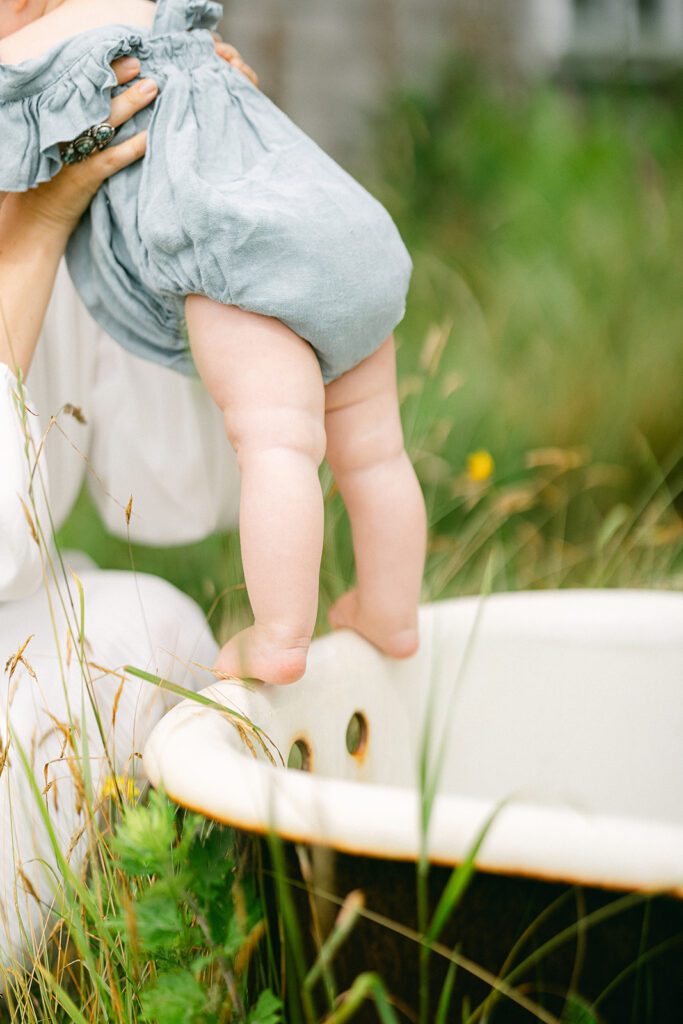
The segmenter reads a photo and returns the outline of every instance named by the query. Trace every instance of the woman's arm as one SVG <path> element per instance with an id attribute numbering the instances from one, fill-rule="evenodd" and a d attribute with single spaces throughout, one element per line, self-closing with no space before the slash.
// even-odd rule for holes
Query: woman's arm
<path id="1" fill-rule="evenodd" d="M 56 271 L 70 235 L 101 184 L 110 176 L 143 156 L 146 144 L 146 133 L 140 133 L 126 142 L 112 146 L 78 164 L 65 168 L 51 181 L 29 192 L 0 196 L 0 362 L 27 375 L 54 283 Z M 117 127 L 154 100 L 157 89 L 155 83 L 143 79 L 113 100 L 111 122 Z M 139 75 L 140 65 L 136 59 L 123 59 L 114 65 L 118 82 L 123 85 Z"/>
<path id="2" fill-rule="evenodd" d="M 41 556 L 27 515 L 35 515 L 44 525 L 50 520 L 46 513 L 47 494 L 41 485 L 33 492 L 36 505 L 31 513 L 31 464 L 26 452 L 27 430 L 35 453 L 39 448 L 41 427 L 33 415 L 22 416 L 15 372 L 28 373 L 51 293 L 57 268 L 70 234 L 100 185 L 107 177 L 143 156 L 146 140 L 143 133 L 119 145 L 110 147 L 82 163 L 64 168 L 53 180 L 26 194 L 0 196 L 0 601 L 18 600 L 37 590 L 42 580 Z M 120 124 L 153 100 L 157 88 L 147 93 L 139 82 L 113 101 L 111 123 Z M 140 69 L 138 61 L 119 61 L 115 67 L 119 83 L 124 84 L 136 77 Z"/>

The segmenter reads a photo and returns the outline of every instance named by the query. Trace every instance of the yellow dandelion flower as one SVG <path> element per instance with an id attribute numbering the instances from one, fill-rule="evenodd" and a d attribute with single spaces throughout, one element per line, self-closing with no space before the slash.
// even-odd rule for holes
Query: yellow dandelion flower
<path id="1" fill-rule="evenodd" d="M 472 482 L 479 483 L 489 480 L 493 474 L 495 466 L 493 458 L 489 452 L 485 450 L 480 450 L 469 454 L 467 462 L 467 476 Z"/>

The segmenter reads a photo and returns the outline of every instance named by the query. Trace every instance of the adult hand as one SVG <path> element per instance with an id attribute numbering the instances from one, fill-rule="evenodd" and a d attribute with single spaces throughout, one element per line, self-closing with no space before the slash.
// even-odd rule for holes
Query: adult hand
<path id="1" fill-rule="evenodd" d="M 216 46 L 216 54 L 245 75 L 258 89 L 259 85 L 259 78 L 255 71 L 245 62 L 237 49 L 229 43 L 223 41 L 218 35 L 214 35 Z"/>
<path id="2" fill-rule="evenodd" d="M 147 138 L 144 132 L 118 144 L 113 144 L 78 163 L 64 167 L 52 180 L 24 193 L 0 197 L 0 362 L 27 373 L 38 340 L 58 265 L 70 235 L 101 185 L 107 178 L 141 158 L 146 150 Z M 110 123 L 117 127 L 153 101 L 158 92 L 156 83 L 142 79 L 113 99 Z M 256 83 L 256 76 L 232 45 L 216 40 L 216 49 L 219 55 Z M 118 84 L 125 85 L 140 75 L 140 62 L 134 58 L 123 58 L 113 64 Z"/>
<path id="3" fill-rule="evenodd" d="M 144 156 L 147 134 L 143 132 L 120 144 L 110 146 L 80 163 L 66 167 L 52 180 L 22 196 L 20 201 L 27 212 L 36 214 L 48 223 L 65 225 L 70 231 L 75 226 L 104 180 Z M 153 80 L 145 78 L 112 100 L 111 124 L 118 127 L 154 100 L 158 90 Z M 241 72 L 258 88 L 259 76 L 244 60 L 236 48 L 215 35 L 215 43 L 217 55 Z M 140 71 L 140 62 L 134 58 L 122 58 L 112 65 L 119 84 L 123 85 L 137 77 Z M 8 194 L 0 192 L 0 207 Z"/>
<path id="4" fill-rule="evenodd" d="M 107 178 L 142 157 L 146 148 L 146 133 L 140 133 L 125 142 L 112 145 L 77 164 L 66 166 L 50 181 L 24 193 L 5 196 L 0 211 L 0 362 L 27 373 L 41 329 L 58 265 L 70 235 L 100 186 Z M 157 85 L 146 79 L 134 84 L 113 99 L 110 122 L 118 127 L 153 101 L 157 93 Z M 136 59 L 124 58 L 113 64 L 118 84 L 125 85 L 138 76 L 141 64 Z"/>
<path id="5" fill-rule="evenodd" d="M 113 144 L 79 163 L 64 167 L 52 180 L 18 197 L 24 215 L 31 216 L 50 226 L 61 228 L 68 237 L 103 182 L 109 177 L 142 157 L 145 152 L 147 139 L 146 132 L 142 132 L 119 144 Z M 150 79 L 142 79 L 113 99 L 109 122 L 117 128 L 154 100 L 158 91 L 157 83 Z M 135 78 L 140 73 L 140 62 L 134 58 L 124 58 L 115 62 L 112 66 L 119 84 L 123 85 Z"/>

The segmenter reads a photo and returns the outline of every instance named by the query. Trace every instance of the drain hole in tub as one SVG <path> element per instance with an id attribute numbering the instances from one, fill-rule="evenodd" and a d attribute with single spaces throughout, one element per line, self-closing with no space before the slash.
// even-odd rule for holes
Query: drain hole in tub
<path id="1" fill-rule="evenodd" d="M 312 758 L 311 749 L 308 743 L 303 739 L 299 739 L 295 741 L 290 750 L 288 758 L 287 767 L 290 769 L 302 771 L 310 771 Z"/>
<path id="2" fill-rule="evenodd" d="M 368 725 L 365 716 L 360 712 L 356 712 L 351 718 L 348 725 L 346 733 L 346 746 L 348 753 L 355 757 L 362 757 L 366 749 L 368 734 Z"/>

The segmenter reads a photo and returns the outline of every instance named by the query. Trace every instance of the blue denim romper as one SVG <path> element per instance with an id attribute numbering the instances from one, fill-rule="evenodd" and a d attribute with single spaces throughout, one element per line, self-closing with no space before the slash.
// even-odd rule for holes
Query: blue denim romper
<path id="1" fill-rule="evenodd" d="M 161 89 L 155 104 L 122 127 L 120 140 L 148 127 L 148 152 L 143 160 L 104 183 L 72 238 L 66 253 L 71 276 L 90 313 L 110 335 L 131 352 L 187 373 L 194 372 L 184 319 L 184 297 L 194 293 L 279 319 L 314 347 L 327 383 L 370 356 L 402 319 L 413 264 L 388 212 L 241 74 L 216 56 L 211 32 L 221 16 L 221 5 L 204 0 L 159 0 L 153 27 L 148 31 L 115 24 L 80 34 L 36 60 L 0 68 L 0 191 L 24 191 L 54 176 L 61 168 L 60 144 L 108 117 L 115 79 L 109 63 L 128 53 L 141 59 L 143 75 L 155 77 Z"/>

